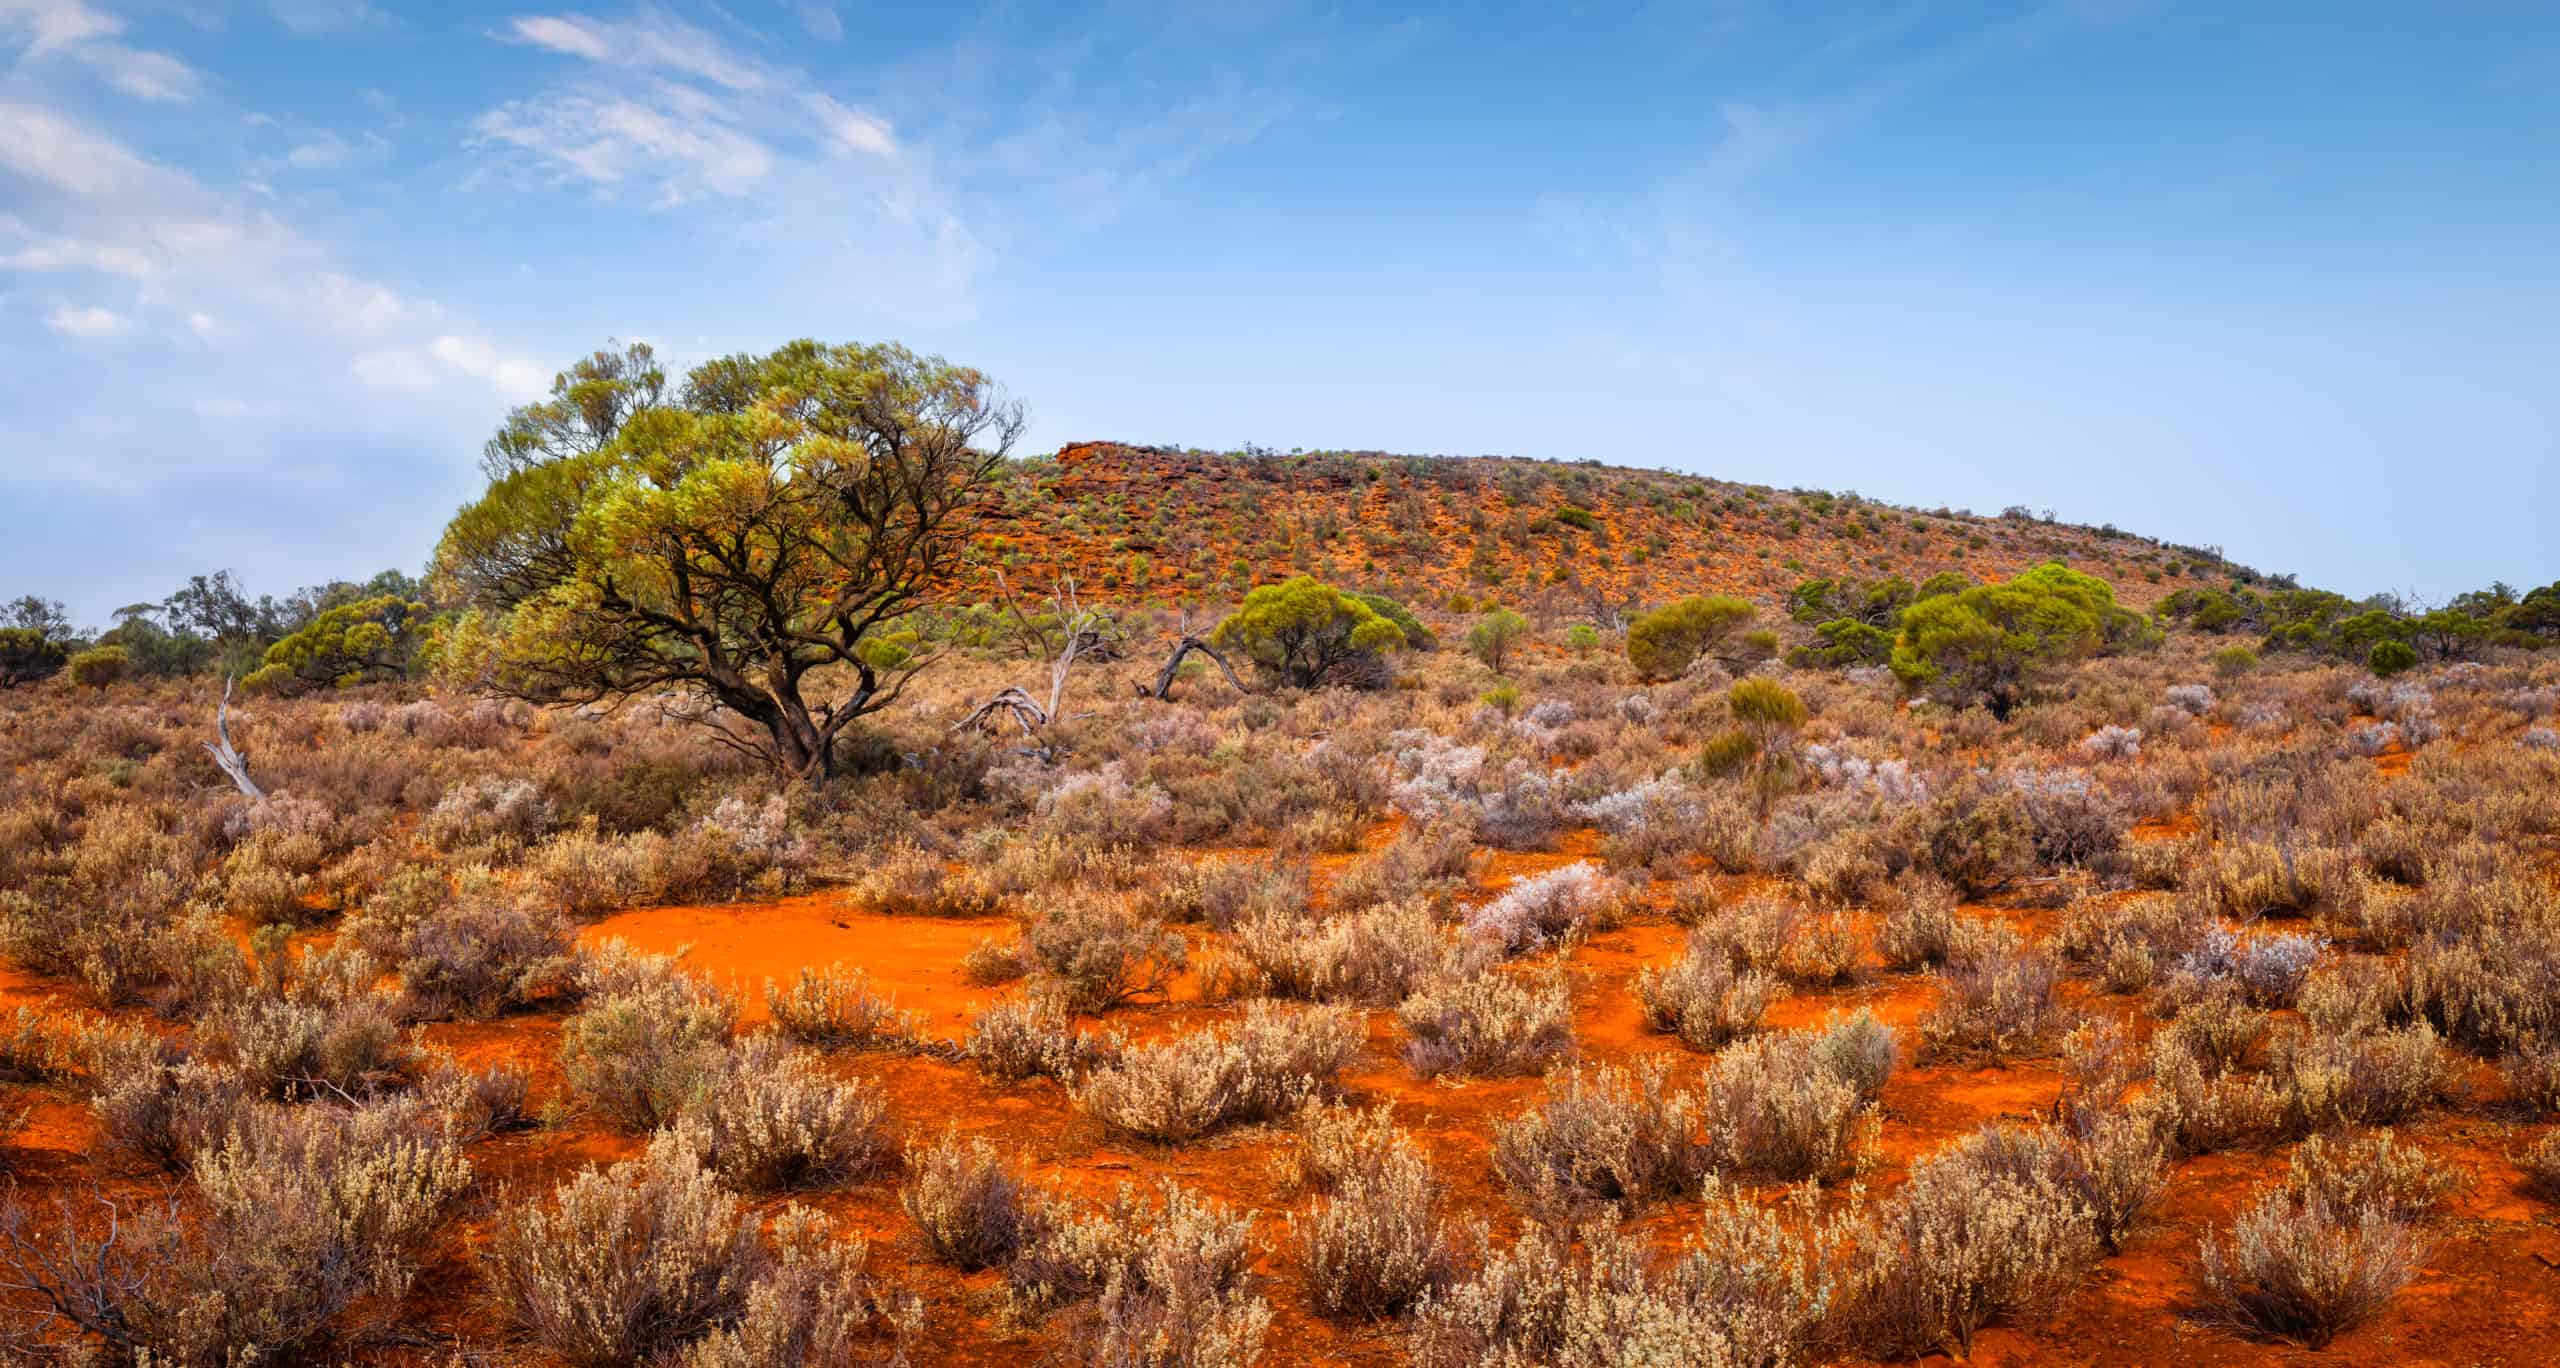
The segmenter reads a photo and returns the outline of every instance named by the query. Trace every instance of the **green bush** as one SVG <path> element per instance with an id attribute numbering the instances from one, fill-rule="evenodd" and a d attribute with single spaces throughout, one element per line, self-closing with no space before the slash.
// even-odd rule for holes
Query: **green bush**
<path id="1" fill-rule="evenodd" d="M 1802 667 L 1839 668 L 1880 665 L 1892 658 L 1893 636 L 1884 630 L 1853 619 L 1843 617 L 1821 623 L 1814 630 L 1814 642 L 1789 652 L 1789 662 Z"/>
<path id="2" fill-rule="evenodd" d="M 413 657 L 420 629 L 426 621 L 425 604 L 387 595 L 338 606 L 321 614 L 307 626 L 268 647 L 262 666 L 243 681 L 248 686 L 289 692 L 401 677 Z"/>
<path id="3" fill-rule="evenodd" d="M 2097 653 L 2118 628 L 2113 591 L 2105 582 L 2049 562 L 2001 584 L 1978 586 L 1917 601 L 1906 613 L 1891 657 L 1891 667 L 1908 688 L 1931 692 L 1954 707 L 1980 702 L 2004 720 L 2052 667 Z"/>
<path id="4" fill-rule="evenodd" d="M 1479 620 L 1469 631 L 1467 642 L 1468 650 L 1497 672 L 1503 671 L 1505 658 L 1513 646 L 1528 634 L 1530 624 L 1521 614 L 1506 608 L 1497 608 Z"/>
<path id="5" fill-rule="evenodd" d="M 2417 665 L 2417 653 L 2408 643 L 2394 639 L 2385 639 L 2374 643 L 2367 655 L 2367 664 L 2375 675 L 2388 678 Z"/>
<path id="6" fill-rule="evenodd" d="M 75 683 L 85 687 L 102 689 L 124 678 L 128 667 L 128 654 L 122 646 L 103 646 L 80 652 L 69 657 L 67 664 L 68 672 Z"/>
<path id="7" fill-rule="evenodd" d="M 1579 507 L 1567 506 L 1558 510 L 1554 515 L 1555 521 L 1585 531 L 1599 531 L 1600 523 L 1595 514 Z"/>
<path id="8" fill-rule="evenodd" d="M 1755 677 L 1737 681 L 1728 692 L 1728 705 L 1737 723 L 1754 730 L 1787 731 L 1801 727 L 1809 717 L 1806 705 L 1793 691 L 1773 680 Z"/>
<path id="9" fill-rule="evenodd" d="M 2259 663 L 2259 658 L 2255 651 L 2244 645 L 2234 644 L 2213 652 L 2210 659 L 2220 677 L 2228 679 L 2243 676 L 2255 669 Z"/>
<path id="10" fill-rule="evenodd" d="M 68 653 L 62 644 L 52 640 L 41 630 L 32 628 L 0 628 L 0 690 L 48 678 L 63 669 Z"/>
<path id="11" fill-rule="evenodd" d="M 1405 636 L 1407 646 L 1418 651 L 1430 651 L 1436 647 L 1436 636 L 1407 607 L 1397 600 L 1386 595 L 1368 591 L 1356 591 L 1351 596 L 1380 616 L 1393 623 Z"/>
<path id="12" fill-rule="evenodd" d="M 1577 624 L 1567 629 L 1566 644 L 1577 655 L 1587 654 L 1598 646 L 1600 638 L 1596 628 L 1588 624 Z"/>
<path id="13" fill-rule="evenodd" d="M 1249 592 L 1240 608 L 1220 623 L 1213 636 L 1220 645 L 1235 647 L 1289 685 L 1305 688 L 1353 679 L 1361 665 L 1374 662 L 1380 653 L 1410 645 L 1402 629 L 1358 598 L 1303 575 L 1280 584 L 1263 586 Z"/>
<path id="14" fill-rule="evenodd" d="M 1702 745 L 1698 760 L 1700 771 L 1711 777 L 1729 777 L 1741 772 L 1759 752 L 1758 744 L 1750 734 L 1739 730 L 1733 730 L 1715 736 Z"/>
<path id="15" fill-rule="evenodd" d="M 1649 680 L 1669 679 L 1684 673 L 1701 653 L 1708 652 L 1742 630 L 1757 613 L 1751 604 L 1736 597 L 1717 595 L 1686 598 L 1642 616 L 1630 627 L 1627 637 L 1627 656 L 1641 676 Z"/>

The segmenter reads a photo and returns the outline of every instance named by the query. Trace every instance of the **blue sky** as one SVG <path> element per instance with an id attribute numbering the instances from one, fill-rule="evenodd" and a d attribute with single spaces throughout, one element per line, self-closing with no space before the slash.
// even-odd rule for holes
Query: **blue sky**
<path id="1" fill-rule="evenodd" d="M 0 593 L 62 597 L 86 621 L 225 565 L 262 591 L 422 562 L 452 508 L 477 492 L 477 446 L 506 410 L 606 338 L 646 339 L 679 363 L 792 338 L 895 339 L 989 369 L 1031 406 L 1030 449 L 1078 438 L 1591 458 L 1990 511 L 2013 502 L 2198 544 L 2332 588 L 2439 598 L 2493 580 L 2548 582 L 2560 563 L 2560 9 L 2547 4 L 1787 3 L 1774 0 L 1386 9 L 1289 3 L 924 6 L 763 0 L 586 8 L 349 0 L 0 0 Z"/>

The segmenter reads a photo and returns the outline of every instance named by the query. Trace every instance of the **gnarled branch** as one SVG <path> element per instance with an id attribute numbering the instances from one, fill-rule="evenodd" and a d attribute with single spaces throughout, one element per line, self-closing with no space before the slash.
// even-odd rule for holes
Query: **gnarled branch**
<path id="1" fill-rule="evenodd" d="M 233 680 L 227 676 L 222 700 L 217 716 L 217 742 L 201 743 L 217 765 L 232 781 L 242 794 L 254 800 L 263 800 L 266 796 L 262 789 L 249 777 L 245 758 L 233 745 L 227 731 L 227 711 Z"/>

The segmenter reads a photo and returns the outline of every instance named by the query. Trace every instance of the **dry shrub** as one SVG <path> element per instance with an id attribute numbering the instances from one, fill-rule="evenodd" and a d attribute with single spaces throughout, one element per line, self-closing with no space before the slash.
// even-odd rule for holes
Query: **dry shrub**
<path id="1" fill-rule="evenodd" d="M 2387 961 L 2340 959 L 2322 965 L 2307 977 L 2294 1002 L 2303 1019 L 2317 1033 L 2346 1035 L 2365 1034 L 2409 1017 L 2408 985 L 2399 965 Z"/>
<path id="2" fill-rule="evenodd" d="M 565 985 L 572 965 L 573 940 L 568 927 L 554 912 L 517 900 L 467 896 L 414 919 L 397 938 L 401 982 L 415 1010 L 430 1017 L 459 1016 L 484 1018 L 548 995 Z"/>
<path id="3" fill-rule="evenodd" d="M 2243 921 L 2262 916 L 2306 916 L 2325 909 L 2334 914 L 2351 911 L 2364 893 L 2360 874 L 2351 858 L 2339 849 L 2322 846 L 2298 846 L 2289 841 L 2239 840 L 2216 843 L 2191 873 L 2187 889 L 2202 899 L 2215 915 Z"/>
<path id="4" fill-rule="evenodd" d="M 1116 900 L 1088 897 L 1071 899 L 1045 913 L 1026 928 L 1023 941 L 1028 961 L 1042 970 L 1075 1011 L 1101 1012 L 1141 996 L 1161 996 L 1187 962 L 1187 944 L 1179 932 L 1139 917 Z"/>
<path id="5" fill-rule="evenodd" d="M 1492 1167 L 1522 1206 L 1552 1219 L 1601 1203 L 1633 1208 L 1696 1190 L 1711 1172 L 1712 1156 L 1698 1137 L 1699 1101 L 1694 1095 L 1669 1089 L 1667 1066 L 1652 1060 L 1631 1070 L 1605 1065 L 1552 1077 L 1544 1104 L 1493 1128 Z"/>
<path id="6" fill-rule="evenodd" d="M 2036 859 L 2035 828 L 2020 797 L 2008 787 L 1979 778 L 1956 786 L 1929 805 L 1921 819 L 1920 856 L 1927 867 L 1967 897 L 1996 890 L 2032 870 Z"/>
<path id="7" fill-rule="evenodd" d="M 2155 1040 L 2171 1040 L 2217 1071 L 2240 1066 L 2267 1031 L 2270 1014 L 2247 1004 L 2229 983 L 2207 984 L 2190 997 L 2172 991 L 2161 994 L 2153 1004 L 2164 1014 L 2175 1013 L 2155 1036 Z"/>
<path id="8" fill-rule="evenodd" d="M 1114 1057 L 1095 1066 L 1071 1090 L 1077 1105 L 1115 1130 L 1173 1144 L 1194 1139 L 1222 1126 L 1263 1120 L 1289 1113 L 1325 1091 L 1358 1051 L 1366 1031 L 1356 1013 L 1326 1008 L 1285 1009 L 1259 1002 L 1249 1005 L 1242 1020 L 1191 1032 L 1157 1044 L 1123 1047 Z"/>
<path id="9" fill-rule="evenodd" d="M 472 1070 L 447 1062 L 428 1073 L 420 1082 L 416 1095 L 441 1117 L 445 1128 L 465 1144 L 503 1132 L 526 1128 L 534 1123 L 529 1107 L 530 1075 L 520 1066 L 502 1062 L 483 1070 Z"/>
<path id="10" fill-rule="evenodd" d="M 367 1095 L 403 1081 L 416 1067 L 417 1055 L 401 1027 L 397 1002 L 372 987 L 375 973 L 371 958 L 359 950 L 303 957 L 304 972 L 278 996 L 254 996 L 222 1010 L 198 1029 L 207 1055 L 230 1064 L 254 1092 L 285 1099 L 328 1093 Z"/>
<path id="11" fill-rule="evenodd" d="M 2283 1128 L 2284 1099 L 2260 1076 L 2227 1069 L 2206 1058 L 2195 1046 L 2166 1031 L 2154 1036 L 2150 1051 L 2150 1089 L 2145 1099 L 2175 1151 L 2182 1156 L 2208 1153 L 2269 1140 Z"/>
<path id="12" fill-rule="evenodd" d="M 556 816 L 554 806 L 544 798 L 538 784 L 523 778 L 508 779 L 490 776 L 449 787 L 421 823 L 421 832 L 436 849 L 449 852 L 461 847 L 501 842 L 520 847 L 530 845 L 550 829 Z"/>
<path id="13" fill-rule="evenodd" d="M 457 1144 L 412 1103 L 395 1103 L 353 1110 L 263 1108 L 242 1113 L 221 1142 L 200 1152 L 189 1189 L 190 1207 L 115 1212 L 102 1236 L 63 1203 L 61 1225 L 49 1234 L 33 1231 L 25 1208 L 12 1205 L 0 1226 L 0 1279 L 40 1296 L 55 1315 L 104 1342 L 115 1359 L 188 1365 L 291 1360 L 349 1336 L 348 1313 L 361 1302 L 387 1319 L 406 1294 L 434 1238 L 471 1179 Z"/>
<path id="14" fill-rule="evenodd" d="M 2544 1133 L 2516 1159 L 2527 1188 L 2548 1200 L 2560 1201 L 2560 1128 Z"/>
<path id="15" fill-rule="evenodd" d="M 965 917 L 987 915 L 996 910 L 997 899 L 992 890 L 972 870 L 952 870 L 942 855 L 908 841 L 871 855 L 868 869 L 851 890 L 853 900 L 890 915 Z"/>
<path id="16" fill-rule="evenodd" d="M 2539 1113 L 2560 1112 L 2560 1046 L 2546 1040 L 2534 1040 L 2508 1053 L 2500 1062 L 2501 1072 L 2513 1097 Z"/>
<path id="17" fill-rule="evenodd" d="M 839 963 L 822 970 L 804 965 L 787 987 L 768 979 L 763 994 L 776 1029 L 795 1042 L 830 1050 L 899 1048 L 916 1040 L 923 1028 L 922 1015 L 897 1009 L 894 999 L 875 991 L 865 971 Z"/>
<path id="18" fill-rule="evenodd" d="M 1288 1188 L 1329 1192 L 1352 1177 L 1394 1160 L 1399 1154 L 1420 1154 L 1411 1138 L 1393 1123 L 1391 1108 L 1385 1104 L 1366 1110 L 1338 1103 L 1320 1103 L 1303 1108 L 1295 1118 L 1294 1142 L 1274 1158 L 1273 1174 Z"/>
<path id="19" fill-rule="evenodd" d="M 1906 882 L 1893 904 L 1885 911 L 1875 938 L 1876 947 L 1888 967 L 1905 971 L 1944 964 L 1957 948 L 1966 926 L 1953 889 L 1933 879 L 1914 879 Z"/>
<path id="20" fill-rule="evenodd" d="M 1295 919 L 1308 910 L 1309 892 L 1304 867 L 1285 863 L 1234 859 L 1191 860 L 1174 857 L 1158 879 L 1140 892 L 1142 913 L 1159 921 L 1205 924 L 1219 931 L 1231 931 L 1241 924 L 1267 918 Z M 1337 905 L 1347 905 L 1337 892 Z"/>
<path id="21" fill-rule="evenodd" d="M 1166 1180 L 1151 1203 L 1124 1187 L 1108 1207 L 1055 1220 L 1007 1269 L 1007 1296 L 1016 1316 L 1071 1304 L 1082 1308 L 1073 1338 L 1088 1364 L 1156 1368 L 1220 1368 L 1248 1363 L 1257 1356 L 1270 1320 L 1270 1309 L 1248 1282 L 1252 1216 L 1234 1214 Z"/>
<path id="22" fill-rule="evenodd" d="M 1512 954 L 1580 939 L 1590 931 L 1613 924 L 1628 897 L 1624 885 L 1587 860 L 1518 879 L 1499 897 L 1468 912 L 1466 930 Z"/>
<path id="23" fill-rule="evenodd" d="M 717 1181 L 685 1138 L 668 1133 L 653 1140 L 646 1154 L 605 1170 L 589 1169 L 560 1187 L 551 1202 L 525 1206 L 501 1220 L 487 1256 L 488 1277 L 500 1304 L 525 1334 L 570 1364 L 594 1368 L 673 1358 L 700 1366 L 803 1361 L 792 1350 L 832 1363 L 853 1347 L 913 1333 L 918 1317 L 914 1305 L 883 1293 L 858 1274 L 865 1247 L 842 1241 L 813 1216 L 794 1208 L 776 1223 L 780 1253 L 760 1238 L 756 1217 Z"/>
<path id="24" fill-rule="evenodd" d="M 2356 1036 L 2327 1035 L 2291 1026 L 2274 1036 L 2269 1052 L 2269 1075 L 2281 1098 L 2288 1126 L 2296 1133 L 2332 1126 L 2393 1123 L 2413 1117 L 2441 1096 L 2452 1083 L 2452 1071 L 2432 1027 L 2421 1021 L 2401 1030 L 2379 1030 Z"/>
<path id="25" fill-rule="evenodd" d="M 1338 1175 L 1327 1194 L 1290 1224 L 1302 1243 L 1304 1271 L 1310 1300 L 1322 1314 L 1353 1319 L 1376 1319 L 1395 1315 L 1448 1284 L 1457 1266 L 1457 1250 L 1442 1210 L 1443 1189 L 1427 1163 L 1410 1145 L 1386 1150 L 1373 1164 Z"/>
<path id="26" fill-rule="evenodd" d="M 1418 899 L 1435 906 L 1444 904 L 1471 879 L 1479 860 L 1473 832 L 1456 824 L 1432 824 L 1405 831 L 1381 849 L 1350 861 L 1334 879 L 1328 891 L 1334 908 L 1346 910 Z"/>
<path id="27" fill-rule="evenodd" d="M 1820 1342 L 1838 1289 L 1826 1251 L 1841 1236 L 1811 1219 L 1809 1193 L 1790 1210 L 1766 1207 L 1743 1194 L 1716 1192 L 1708 1196 L 1697 1233 L 1667 1266 L 1656 1263 L 1644 1243 L 1603 1224 L 1585 1231 L 1580 1259 L 1564 1240 L 1534 1237 L 1491 1249 L 1475 1274 L 1422 1301 L 1414 1317 L 1413 1360 L 1424 1368 L 1461 1368 L 1489 1364 L 1605 1368 L 1632 1364 L 1781 1365 L 1809 1362 Z"/>
<path id="28" fill-rule="evenodd" d="M 1004 1265 L 1038 1237 L 1044 1214 L 1017 1173 L 999 1160 L 993 1147 L 983 1138 L 961 1142 L 955 1127 L 927 1150 L 909 1157 L 909 1178 L 900 1190 L 900 1202 L 921 1233 L 932 1256 L 966 1271 Z"/>
<path id="29" fill-rule="evenodd" d="M 1276 996 L 1383 1006 L 1399 1002 L 1443 970 L 1452 954 L 1428 908 L 1417 902 L 1381 905 L 1324 919 L 1282 915 L 1260 916 L 1235 925 L 1234 949 L 1259 975 L 1261 988 Z"/>
<path id="30" fill-rule="evenodd" d="M 2067 1020 L 2067 1011 L 2057 994 L 2059 974 L 2045 955 L 2020 943 L 2012 934 L 1983 935 L 1940 971 L 1941 999 L 1921 1025 L 1923 1035 L 1933 1049 L 2004 1058 L 2048 1052 Z"/>
<path id="31" fill-rule="evenodd" d="M 206 1060 L 186 1058 L 183 1053 L 146 1033 L 102 1030 L 88 1033 L 77 1046 L 90 1105 L 107 1140 L 175 1174 L 186 1171 L 199 1151 L 220 1140 L 249 1103 L 250 1091 L 236 1072 Z"/>
<path id="32" fill-rule="evenodd" d="M 2387 1129 L 2360 1140 L 2314 1136 L 2304 1141 L 2293 1156 L 2281 1191 L 2296 1204 L 2336 1211 L 2378 1212 L 2395 1221 L 2416 1226 L 2445 1214 L 2453 1198 L 2471 1186 L 2468 1174 L 2440 1163 L 2413 1145 L 2402 1143 Z"/>
<path id="33" fill-rule="evenodd" d="M 1753 1030 L 1777 988 L 1775 980 L 1756 970 L 1737 970 L 1722 946 L 1692 934 L 1681 959 L 1669 968 L 1640 968 L 1631 986 L 1652 1028 L 1677 1034 L 1684 1043 L 1702 1050 L 1714 1050 Z"/>
<path id="34" fill-rule="evenodd" d="M 703 1073 L 695 1093 L 685 1101 L 681 1125 L 698 1133 L 696 1149 L 723 1180 L 745 1192 L 764 1193 L 828 1186 L 875 1172 L 893 1163 L 896 1151 L 886 1124 L 886 1106 L 877 1086 L 860 1079 L 835 1079 L 810 1055 L 762 1033 L 740 1042 Z"/>
<path id="35" fill-rule="evenodd" d="M 1406 1039 L 1401 1055 L 1409 1067 L 1425 1078 L 1451 1074 L 1485 1077 L 1535 1073 L 1573 1052 L 1574 1044 L 1570 995 L 1560 971 L 1527 982 L 1497 971 L 1443 978 L 1407 999 L 1397 1011 Z"/>
<path id="36" fill-rule="evenodd" d="M 2198 1277 L 2208 1316 L 2244 1333 L 2321 1348 L 2343 1331 L 2372 1317 L 2415 1277 L 2429 1252 L 2429 1243 L 2409 1225 L 2379 1207 L 2340 1207 L 2302 1202 L 2281 1186 L 2268 1191 L 2237 1219 L 2227 1238 L 2204 1237 Z"/>
<path id="37" fill-rule="evenodd" d="M 1860 1345 L 1878 1355 L 1903 1357 L 1943 1350 L 1964 1358 L 1980 1328 L 1998 1318 L 2048 1308 L 2077 1286 L 2101 1255 L 2097 1219 L 2067 1174 L 2071 1162 L 2069 1142 L 2048 1131 L 2021 1131 L 1997 1123 L 1916 1164 L 1910 1179 L 1859 1234 L 1846 1316 Z"/>
<path id="38" fill-rule="evenodd" d="M 1718 1056 L 1704 1079 L 1699 1105 L 1710 1159 L 1715 1169 L 1786 1181 L 1831 1177 L 1849 1169 L 1862 1118 L 1874 1106 L 1892 1066 L 1895 1049 L 1891 1032 L 1863 1010 L 1823 1029 L 1786 1032 L 1742 1041 Z"/>
<path id="39" fill-rule="evenodd" d="M 1092 1047 L 1073 1029 L 1071 1015 L 1054 993 L 1026 993 L 997 1001 L 976 1019 L 962 1052 L 982 1070 L 1000 1079 L 1013 1080 L 1042 1076 L 1065 1080 L 1078 1075 L 1093 1056 Z"/>
<path id="40" fill-rule="evenodd" d="M 892 1368 L 909 1363 L 908 1348 L 923 1326 L 923 1304 L 918 1298 L 886 1288 L 866 1274 L 868 1243 L 842 1235 L 817 1213 L 794 1205 L 774 1220 L 771 1232 L 774 1254 L 762 1275 L 747 1292 L 736 1320 L 687 1345 L 676 1360 L 676 1368 L 787 1368 L 807 1364 L 877 1364 Z"/>
<path id="41" fill-rule="evenodd" d="M 582 965 L 581 980 L 590 1000 L 563 1024 L 560 1062 L 571 1088 L 611 1121 L 636 1131 L 650 1131 L 673 1121 L 720 1066 L 736 1023 L 737 1009 L 723 994 L 677 971 L 670 959 L 637 956 L 612 947 Z"/>
<path id="42" fill-rule="evenodd" d="M 2150 988 L 2190 951 L 2211 923 L 2201 904 L 2186 898 L 2149 894 L 2120 899 L 2103 895 L 2078 898 L 2068 906 L 2053 941 L 2053 950 L 2067 962 L 2094 977 L 2103 989 L 2127 994 Z"/>

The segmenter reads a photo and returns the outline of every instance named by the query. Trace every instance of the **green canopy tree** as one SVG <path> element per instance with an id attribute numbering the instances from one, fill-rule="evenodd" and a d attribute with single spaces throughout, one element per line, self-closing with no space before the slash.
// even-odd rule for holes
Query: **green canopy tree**
<path id="1" fill-rule="evenodd" d="M 0 627 L 0 690 L 40 681 L 61 671 L 68 657 L 67 648 L 37 627 Z"/>
<path id="2" fill-rule="evenodd" d="M 2095 653 L 2105 645 L 2116 612 L 2112 588 L 2102 580 L 2049 563 L 1997 584 L 1981 585 L 1916 601 L 1905 612 L 1889 665 L 1905 685 L 1957 706 L 1980 702 L 2004 719 L 2052 667 Z"/>
<path id="3" fill-rule="evenodd" d="M 1292 686 L 1311 688 L 1330 682 L 1346 682 L 1356 670 L 1387 651 L 1406 647 L 1408 639 L 1396 623 L 1372 609 L 1357 595 L 1343 592 L 1303 574 L 1279 584 L 1264 585 L 1249 592 L 1238 609 L 1219 624 L 1212 637 L 1216 645 L 1234 647 Z"/>
<path id="4" fill-rule="evenodd" d="M 664 404 L 667 376 L 647 344 L 632 344 L 619 350 L 601 349 L 555 376 L 550 399 L 516 409 L 483 448 L 482 467 L 491 480 L 565 458 L 593 452 L 611 441 L 630 417 Z"/>
<path id="5" fill-rule="evenodd" d="M 645 404 L 622 416 L 606 441 L 508 469 L 450 523 L 435 559 L 434 582 L 469 610 L 438 642 L 439 668 L 502 694 L 545 702 L 589 702 L 675 688 L 703 693 L 727 710 L 701 719 L 731 743 L 760 755 L 782 776 L 822 779 L 832 774 L 836 740 L 855 719 L 891 705 L 935 654 L 909 620 L 936 605 L 958 578 L 973 513 L 1023 427 L 1023 412 L 982 373 L 891 344 L 830 346 L 803 339 L 763 356 L 722 357 L 691 372 L 676 402 Z"/>
<path id="6" fill-rule="evenodd" d="M 1756 609 L 1744 599 L 1720 594 L 1685 598 L 1641 616 L 1627 631 L 1626 653 L 1641 677 L 1650 680 L 1670 679 L 1681 674 L 1704 652 L 1710 651 L 1744 628 L 1756 616 Z"/>
<path id="7" fill-rule="evenodd" d="M 396 679 L 405 673 L 414 657 L 427 610 L 425 603 L 387 594 L 326 609 L 300 630 L 286 636 L 267 648 L 262 666 L 242 681 L 247 688 L 294 692 L 323 687 L 343 687 L 371 680 Z"/>

